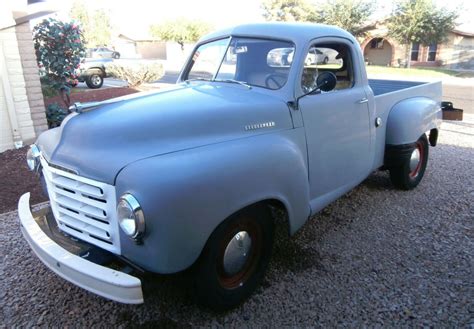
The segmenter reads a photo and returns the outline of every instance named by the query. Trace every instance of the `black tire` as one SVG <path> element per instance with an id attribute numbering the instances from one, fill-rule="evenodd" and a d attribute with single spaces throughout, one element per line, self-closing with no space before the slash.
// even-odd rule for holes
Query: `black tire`
<path id="1" fill-rule="evenodd" d="M 88 75 L 85 80 L 87 86 L 92 89 L 97 89 L 102 87 L 104 80 L 104 78 L 102 74 L 97 73 L 93 73 L 89 75 Z"/>
<path id="2" fill-rule="evenodd" d="M 390 178 L 394 186 L 399 189 L 406 190 L 410 190 L 414 188 L 419 184 L 423 177 L 425 172 L 428 160 L 429 150 L 428 139 L 424 133 L 418 140 L 415 144 L 414 152 L 418 150 L 420 159 L 417 164 L 415 168 L 410 168 L 410 162 L 411 156 L 407 156 L 403 161 L 401 165 L 389 168 Z"/>
<path id="3" fill-rule="evenodd" d="M 327 64 L 328 62 L 328 57 L 325 57 L 323 61 L 323 64 Z"/>
<path id="4" fill-rule="evenodd" d="M 252 206 L 236 213 L 219 225 L 210 237 L 197 264 L 195 276 L 195 286 L 198 299 L 200 303 L 215 310 L 222 311 L 235 307 L 249 297 L 263 278 L 270 259 L 273 242 L 274 224 L 269 209 L 262 206 Z M 239 242 L 239 257 L 244 257 L 248 254 L 241 266 L 237 267 L 237 272 L 232 274 L 226 273 L 224 255 L 232 240 Z M 246 231 L 251 242 L 250 248 L 241 255 L 244 239 L 236 239 L 237 233 Z"/>
<path id="5" fill-rule="evenodd" d="M 120 58 L 120 54 L 116 52 L 115 54 L 114 52 L 112 57 L 115 59 L 119 59 Z"/>

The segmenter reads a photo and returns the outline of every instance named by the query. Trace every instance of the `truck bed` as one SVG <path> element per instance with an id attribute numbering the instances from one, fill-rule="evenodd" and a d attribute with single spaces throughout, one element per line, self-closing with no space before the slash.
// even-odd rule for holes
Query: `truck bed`
<path id="1" fill-rule="evenodd" d="M 375 96 L 397 91 L 417 86 L 422 85 L 427 83 L 425 82 L 404 81 L 390 80 L 383 80 L 369 79 L 369 84 L 373 91 Z"/>
<path id="2" fill-rule="evenodd" d="M 376 132 L 375 169 L 383 164 L 384 151 L 385 147 L 386 127 L 385 123 L 388 121 L 388 117 L 391 110 L 398 102 L 412 98 L 419 97 L 428 98 L 441 104 L 442 94 L 442 88 L 441 81 L 433 82 L 395 81 L 397 80 L 381 80 L 369 79 L 369 85 L 374 92 L 375 98 L 376 116 L 382 119 L 382 125 Z"/>

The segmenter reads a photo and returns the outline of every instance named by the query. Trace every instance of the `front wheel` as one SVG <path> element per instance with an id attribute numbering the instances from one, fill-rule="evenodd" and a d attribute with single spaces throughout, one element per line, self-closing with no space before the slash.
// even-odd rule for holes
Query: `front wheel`
<path id="1" fill-rule="evenodd" d="M 419 184 L 423 177 L 427 164 L 429 147 L 427 138 L 424 133 L 415 144 L 415 146 L 410 155 L 411 156 L 405 158 L 400 165 L 390 168 L 390 178 L 394 186 L 400 189 L 407 190 L 413 189 Z"/>
<path id="2" fill-rule="evenodd" d="M 197 295 L 200 302 L 216 310 L 225 310 L 236 306 L 250 296 L 262 279 L 270 259 L 273 240 L 274 225 L 268 208 L 261 206 L 252 206 L 241 211 L 230 217 L 218 226 L 209 239 L 205 247 L 196 270 L 195 283 Z"/>

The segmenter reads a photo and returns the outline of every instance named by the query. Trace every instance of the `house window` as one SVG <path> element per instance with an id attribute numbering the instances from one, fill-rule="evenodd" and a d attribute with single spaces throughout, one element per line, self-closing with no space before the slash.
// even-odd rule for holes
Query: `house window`
<path id="1" fill-rule="evenodd" d="M 428 56 L 427 61 L 435 61 L 436 59 L 437 48 L 437 44 L 431 44 L 429 47 L 428 52 Z"/>
<path id="2" fill-rule="evenodd" d="M 371 40 L 370 44 L 370 48 L 373 49 L 383 49 L 384 38 L 375 38 Z"/>
<path id="3" fill-rule="evenodd" d="M 419 52 L 420 44 L 418 43 L 413 43 L 412 45 L 411 56 L 411 60 L 414 61 L 418 61 L 419 56 Z"/>

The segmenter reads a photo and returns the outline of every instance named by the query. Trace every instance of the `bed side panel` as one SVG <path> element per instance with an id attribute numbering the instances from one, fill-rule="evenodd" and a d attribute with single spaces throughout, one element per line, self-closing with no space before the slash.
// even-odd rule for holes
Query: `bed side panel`
<path id="1" fill-rule="evenodd" d="M 409 88 L 376 96 L 375 100 L 377 117 L 381 119 L 382 123 L 376 130 L 376 142 L 374 164 L 373 169 L 380 168 L 383 164 L 385 148 L 385 144 L 390 144 L 395 142 L 394 137 L 387 141 L 387 126 L 389 119 L 389 115 L 393 110 L 397 104 L 411 99 L 422 98 L 431 101 L 431 105 L 435 104 L 435 109 L 439 110 L 442 96 L 442 87 L 441 82 L 436 82 L 432 83 L 426 83 Z M 417 105 L 422 105 L 417 102 L 412 103 L 410 102 L 403 106 L 406 112 L 404 116 L 406 121 L 413 121 L 418 114 L 410 112 L 416 108 Z M 436 118 L 437 126 L 440 122 L 441 112 L 437 112 Z M 393 125 L 391 135 L 393 135 L 396 129 Z"/>

